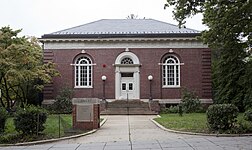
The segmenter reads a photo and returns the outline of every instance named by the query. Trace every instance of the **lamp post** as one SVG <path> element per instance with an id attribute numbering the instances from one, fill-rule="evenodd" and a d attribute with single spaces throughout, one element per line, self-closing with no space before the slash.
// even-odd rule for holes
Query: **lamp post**
<path id="1" fill-rule="evenodd" d="M 150 88 L 149 99 L 151 102 L 152 98 L 152 84 L 153 76 L 151 75 L 149 75 L 148 78 L 150 84 Z"/>
<path id="2" fill-rule="evenodd" d="M 102 100 L 106 101 L 104 100 L 106 100 L 105 97 L 105 82 L 107 78 L 104 74 L 101 78 L 103 82 L 103 96 Z"/>

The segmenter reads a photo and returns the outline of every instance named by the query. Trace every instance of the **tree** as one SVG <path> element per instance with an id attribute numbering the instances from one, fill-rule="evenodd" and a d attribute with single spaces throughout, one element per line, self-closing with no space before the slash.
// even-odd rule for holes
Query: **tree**
<path id="1" fill-rule="evenodd" d="M 244 104 L 244 98 L 252 95 L 251 80 L 247 78 L 251 73 L 250 65 L 251 67 L 251 58 L 252 35 L 252 0 L 178 0 L 167 0 L 165 7 L 175 6 L 173 13 L 175 18 L 179 23 L 180 27 L 186 23 L 185 19 L 199 13 L 203 13 L 203 22 L 209 29 L 202 32 L 201 38 L 205 44 L 208 44 L 210 48 L 214 50 L 216 58 L 213 61 L 213 83 L 215 90 L 214 103 L 230 103 L 234 104 L 242 111 L 246 104 Z"/>
<path id="2" fill-rule="evenodd" d="M 241 80 L 240 78 L 241 83 L 245 88 L 244 102 L 245 110 L 251 110 L 252 108 L 252 91 L 251 93 L 252 89 L 252 55 L 249 55 L 251 56 L 247 58 L 249 59 L 248 62 L 247 61 L 246 66 L 245 75 L 241 77 Z"/>
<path id="3" fill-rule="evenodd" d="M 8 110 L 12 109 L 14 105 L 20 105 L 22 106 L 27 104 L 34 98 L 32 95 L 42 90 L 43 88 L 43 83 L 47 83 L 51 82 L 53 76 L 59 75 L 55 68 L 53 63 L 43 64 L 42 50 L 35 37 L 30 38 L 22 37 L 18 37 L 18 33 L 22 32 L 19 30 L 14 31 L 9 27 L 4 27 L 0 29 L 0 88 L 2 93 L 0 98 L 1 104 L 4 107 Z"/>
<path id="4" fill-rule="evenodd" d="M 126 19 L 146 19 L 146 17 L 140 18 L 137 16 L 139 15 L 131 14 L 127 16 Z"/>
<path id="5" fill-rule="evenodd" d="M 138 19 L 138 15 L 132 14 L 131 14 L 127 16 L 126 19 Z"/>

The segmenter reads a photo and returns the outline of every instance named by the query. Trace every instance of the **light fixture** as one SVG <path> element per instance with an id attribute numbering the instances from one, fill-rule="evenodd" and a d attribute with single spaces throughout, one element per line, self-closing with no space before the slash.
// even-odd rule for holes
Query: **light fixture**
<path id="1" fill-rule="evenodd" d="M 148 78 L 149 81 L 153 80 L 153 76 L 151 75 L 149 75 Z"/>
<path id="2" fill-rule="evenodd" d="M 151 102 L 152 98 L 152 84 L 153 76 L 151 75 L 149 75 L 148 78 L 150 84 L 149 85 L 150 90 L 149 93 L 149 99 Z"/>
<path id="3" fill-rule="evenodd" d="M 104 74 L 101 78 L 104 82 L 107 78 Z"/>
<path id="4" fill-rule="evenodd" d="M 104 74 L 101 78 L 103 82 L 103 95 L 102 100 L 105 101 L 106 100 L 105 95 L 105 82 L 107 78 Z"/>

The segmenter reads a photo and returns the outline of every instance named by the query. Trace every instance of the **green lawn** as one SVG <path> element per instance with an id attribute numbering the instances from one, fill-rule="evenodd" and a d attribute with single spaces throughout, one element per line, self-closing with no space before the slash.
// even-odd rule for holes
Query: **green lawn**
<path id="1" fill-rule="evenodd" d="M 21 135 L 16 131 L 15 130 L 13 118 L 8 118 L 7 120 L 4 134 L 0 135 L 1 136 L 3 136 L 0 139 L 0 144 L 3 143 L 14 143 L 19 142 L 30 141 L 46 139 L 55 138 L 59 138 L 59 115 L 49 115 L 46 121 L 45 125 L 45 129 L 39 137 L 33 136 L 24 137 Z M 85 131 L 77 130 L 73 130 L 72 127 L 72 115 L 70 114 L 64 115 L 66 114 L 61 114 L 60 117 L 60 137 L 72 135 L 87 132 Z"/>
<path id="2" fill-rule="evenodd" d="M 171 129 L 181 131 L 200 132 L 208 132 L 208 130 L 206 124 L 206 114 L 204 113 L 193 113 L 189 114 L 183 114 L 183 117 L 180 117 L 179 114 L 160 114 L 161 118 L 155 118 L 154 120 L 156 121 L 165 127 L 169 129 Z"/>
<path id="3" fill-rule="evenodd" d="M 5 134 L 10 134 L 17 133 L 15 130 L 14 121 L 13 123 L 13 118 L 9 118 L 6 120 L 5 129 Z"/>
<path id="4" fill-rule="evenodd" d="M 45 124 L 45 131 L 44 129 L 43 133 L 46 137 L 47 138 L 55 138 L 59 137 L 59 115 L 49 115 Z M 67 131 L 71 129 L 72 129 L 72 115 L 70 114 L 66 115 L 64 114 L 65 115 L 60 115 L 60 122 L 61 120 L 60 128 L 60 132 L 61 136 L 64 136 Z M 6 127 L 5 132 L 6 134 L 10 134 L 17 133 L 15 130 L 13 119 L 14 118 L 8 118 L 6 123 Z"/>
<path id="5" fill-rule="evenodd" d="M 179 114 L 160 114 L 161 118 L 155 118 L 154 120 L 156 121 L 165 127 L 169 129 L 177 130 L 178 131 L 183 131 L 201 133 L 210 133 L 209 129 L 208 131 L 206 115 L 205 113 L 190 113 L 188 114 L 183 114 L 183 117 L 180 117 Z M 238 116 L 237 120 L 239 120 L 236 122 L 243 124 L 243 126 L 247 128 L 247 129 L 251 129 L 252 128 L 252 124 L 251 123 L 244 120 L 243 118 L 243 114 L 242 113 Z M 249 131 L 244 131 L 247 132 L 251 132 Z"/>
<path id="6" fill-rule="evenodd" d="M 59 115 L 49 115 L 46 122 L 45 126 L 45 130 L 43 132 L 46 136 L 46 138 L 58 138 L 59 136 Z M 60 118 L 60 136 L 65 136 L 65 135 L 68 131 L 72 129 L 72 116 L 71 114 L 65 115 L 66 114 L 62 115 L 61 113 Z"/>

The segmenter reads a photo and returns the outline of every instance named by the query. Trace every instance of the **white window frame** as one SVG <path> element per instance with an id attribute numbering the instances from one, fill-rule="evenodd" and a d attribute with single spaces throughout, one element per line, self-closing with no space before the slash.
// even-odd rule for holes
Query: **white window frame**
<path id="1" fill-rule="evenodd" d="M 93 82 L 93 66 L 91 58 L 90 58 L 87 56 L 81 56 L 77 58 L 76 58 L 74 66 L 74 80 L 75 86 L 73 87 L 78 88 L 92 88 Z M 87 73 L 87 80 L 86 78 L 87 85 L 81 85 L 81 67 L 85 66 L 87 70 L 86 75 Z M 77 73 L 76 75 L 77 70 L 76 70 L 78 67 L 78 86 L 76 81 Z M 88 62 L 85 64 L 81 64 L 79 63 L 83 61 L 84 61 Z M 91 66 L 91 70 L 90 68 Z"/>
<path id="2" fill-rule="evenodd" d="M 162 67 L 162 87 L 165 88 L 179 88 L 180 86 L 180 62 L 178 58 L 176 56 L 172 55 L 167 55 L 169 56 L 166 56 L 163 62 Z M 168 85 L 168 66 L 173 66 L 173 72 L 174 76 L 173 79 L 174 84 L 172 85 Z M 171 60 L 175 63 L 168 63 L 168 61 L 169 61 Z M 178 83 L 177 85 L 177 81 L 178 79 Z M 175 68 L 179 67 L 178 68 L 178 69 Z M 163 80 L 166 79 L 166 81 Z"/>
<path id="3" fill-rule="evenodd" d="M 121 64 L 127 64 L 125 65 L 129 64 L 127 65 L 134 64 L 134 62 L 130 57 L 126 57 L 121 60 Z M 126 60 L 126 61 L 125 62 L 125 60 Z"/>

